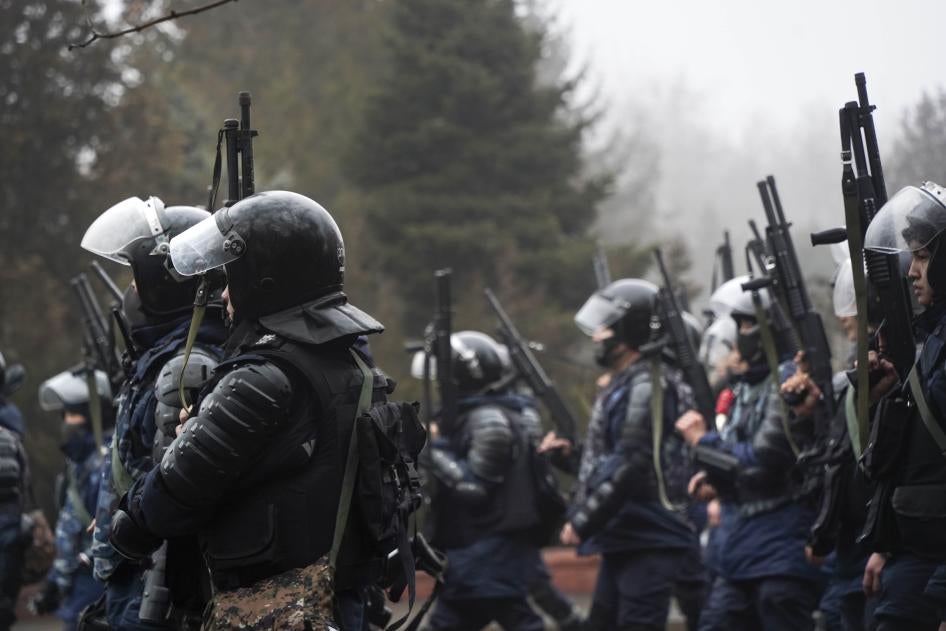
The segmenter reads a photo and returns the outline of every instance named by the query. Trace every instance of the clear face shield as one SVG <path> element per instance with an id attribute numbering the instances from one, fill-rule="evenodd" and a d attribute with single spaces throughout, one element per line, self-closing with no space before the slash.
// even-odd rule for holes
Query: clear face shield
<path id="1" fill-rule="evenodd" d="M 174 269 L 183 276 L 194 276 L 225 265 L 239 258 L 246 250 L 245 241 L 233 230 L 228 217 L 229 208 L 223 208 L 170 240 L 170 256 Z"/>
<path id="2" fill-rule="evenodd" d="M 38 395 L 40 407 L 45 411 L 60 411 L 66 406 L 80 405 L 89 402 L 88 382 L 85 374 L 81 372 L 65 371 L 45 380 L 39 387 Z M 95 374 L 96 386 L 99 397 L 106 399 L 111 399 L 111 390 L 108 378 L 104 371 L 96 370 Z"/>
<path id="3" fill-rule="evenodd" d="M 867 228 L 865 239 L 865 249 L 885 253 L 911 253 L 927 247 L 946 227 L 946 190 L 933 182 L 927 182 L 921 187 L 908 186 L 899 191 L 880 209 Z"/>
<path id="4" fill-rule="evenodd" d="M 735 347 L 736 333 L 736 323 L 731 317 L 719 317 L 707 329 L 703 336 L 699 351 L 700 361 L 708 368 L 712 368 L 727 357 Z"/>
<path id="5" fill-rule="evenodd" d="M 166 255 L 169 247 L 165 229 L 162 225 L 160 217 L 164 209 L 164 204 L 159 198 L 151 196 L 146 201 L 136 197 L 129 198 L 113 206 L 100 215 L 88 228 L 81 242 L 81 248 L 123 265 L 130 265 L 133 250 L 141 240 L 155 240 L 154 255 Z"/>
<path id="6" fill-rule="evenodd" d="M 575 316 L 574 320 L 579 329 L 589 337 L 593 336 L 598 331 L 609 327 L 621 319 L 630 306 L 627 302 L 619 298 L 606 298 L 599 293 L 595 293 L 587 300 Z"/>

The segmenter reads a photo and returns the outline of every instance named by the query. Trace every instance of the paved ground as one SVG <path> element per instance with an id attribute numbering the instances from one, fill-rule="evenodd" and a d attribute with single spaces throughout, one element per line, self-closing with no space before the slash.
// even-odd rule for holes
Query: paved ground
<path id="1" fill-rule="evenodd" d="M 47 616 L 39 618 L 24 619 L 13 626 L 12 631 L 58 631 L 61 627 L 61 622 L 51 616 Z M 684 631 L 683 619 L 676 607 L 674 607 L 671 613 L 667 628 L 668 631 Z M 586 611 L 590 600 L 588 596 L 578 596 L 574 599 L 578 605 Z M 399 613 L 403 613 L 405 605 L 395 605 L 396 610 L 394 619 L 397 619 Z M 490 631 L 497 631 L 501 628 L 495 625 L 489 628 Z M 547 628 L 551 630 L 555 628 L 550 623 Z"/>

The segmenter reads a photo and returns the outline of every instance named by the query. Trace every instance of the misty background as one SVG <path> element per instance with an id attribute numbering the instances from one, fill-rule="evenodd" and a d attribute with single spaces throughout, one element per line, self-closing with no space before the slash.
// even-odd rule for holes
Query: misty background
<path id="1" fill-rule="evenodd" d="M 889 189 L 930 178 L 946 184 L 946 97 L 942 91 L 940 42 L 946 7 L 936 2 L 802 2 L 566 0 L 243 0 L 135 34 L 69 51 L 68 47 L 89 37 L 89 27 L 117 29 L 204 4 L 203 0 L 17 0 L 0 4 L 0 346 L 8 361 L 25 363 L 30 379 L 14 398 L 29 422 L 27 446 L 33 460 L 38 498 L 49 509 L 53 477 L 60 467 L 58 417 L 39 411 L 35 393 L 42 380 L 81 361 L 82 328 L 68 280 L 93 258 L 78 247 L 87 225 L 106 208 L 130 196 L 158 195 L 168 204 L 206 204 L 217 132 L 224 118 L 237 116 L 236 93 L 246 89 L 253 93 L 257 190 L 290 189 L 313 197 L 330 209 L 345 235 L 348 262 L 346 288 L 353 302 L 379 318 L 388 329 L 371 343 L 380 365 L 399 382 L 397 397 L 420 398 L 420 385 L 409 377 L 404 342 L 421 337 L 434 309 L 433 270 L 448 265 L 455 269 L 456 329 L 496 330 L 481 289 L 492 286 L 523 333 L 549 349 L 539 356 L 582 422 L 595 392 L 591 348 L 572 316 L 595 287 L 591 257 L 599 240 L 604 242 L 614 277 L 654 276 L 651 249 L 660 244 L 676 281 L 690 291 L 694 311 L 699 314 L 711 282 L 713 253 L 727 228 L 732 233 L 737 273 L 743 273 L 747 218 L 763 219 L 755 181 L 774 173 L 814 301 L 821 306 L 839 357 L 845 356 L 830 313 L 831 255 L 809 247 L 807 233 L 841 224 L 838 108 L 856 96 L 853 73 L 866 72 Z M 120 283 L 128 283 L 127 270 L 109 267 Z"/>
<path id="2" fill-rule="evenodd" d="M 946 166 L 940 156 L 905 141 L 916 126 L 909 118 L 925 95 L 940 96 L 946 77 L 941 59 L 946 4 L 932 0 L 916 0 L 894 3 L 879 0 L 823 2 L 804 0 L 789 3 L 746 0 L 643 2 L 628 0 L 546 0 L 544 4 L 570 51 L 569 68 L 588 77 L 581 94 L 598 102 L 604 118 L 595 138 L 648 149 L 649 159 L 637 150 L 626 164 L 616 163 L 622 187 L 603 208 L 597 228 L 603 240 L 613 242 L 632 237 L 651 227 L 662 238 L 682 236 L 693 262 L 691 283 L 702 288 L 694 306 L 705 304 L 714 253 L 724 228 L 732 231 L 737 274 L 746 272 L 742 248 L 749 234 L 747 218 L 765 224 L 756 181 L 774 173 L 800 258 L 814 277 L 812 294 L 822 287 L 824 300 L 835 264 L 825 248 L 811 248 L 808 233 L 844 223 L 840 191 L 840 143 L 837 110 L 856 96 L 854 73 L 865 72 L 890 195 L 903 185 L 944 177 Z M 648 194 L 640 195 L 642 173 L 652 176 Z"/>

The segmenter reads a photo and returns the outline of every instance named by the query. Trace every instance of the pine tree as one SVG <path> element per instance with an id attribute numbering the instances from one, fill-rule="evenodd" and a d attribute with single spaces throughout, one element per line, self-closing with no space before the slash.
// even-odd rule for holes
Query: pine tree
<path id="1" fill-rule="evenodd" d="M 388 45 L 389 68 L 365 107 L 363 124 L 346 159 L 347 174 L 367 196 L 366 223 L 374 242 L 374 262 L 395 280 L 406 303 L 405 317 L 416 325 L 428 316 L 432 305 L 432 270 L 451 265 L 458 286 L 466 289 L 488 285 L 532 293 L 534 305 L 575 308 L 593 287 L 590 261 L 593 247 L 586 235 L 608 186 L 608 177 L 588 177 L 583 170 L 582 141 L 589 122 L 569 107 L 575 84 L 561 81 L 551 85 L 538 83 L 535 70 L 543 52 L 543 34 L 524 28 L 512 0 L 405 0 L 395 5 Z"/>

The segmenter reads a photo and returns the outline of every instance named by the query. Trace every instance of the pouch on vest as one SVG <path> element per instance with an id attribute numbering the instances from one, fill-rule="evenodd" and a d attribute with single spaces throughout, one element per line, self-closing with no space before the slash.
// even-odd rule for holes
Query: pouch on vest
<path id="1" fill-rule="evenodd" d="M 360 418 L 355 427 L 358 433 L 359 467 L 354 502 L 379 557 L 386 559 L 396 559 L 398 563 L 388 563 L 384 569 L 381 586 L 389 589 L 392 600 L 398 600 L 405 589 L 409 590 L 410 607 L 415 599 L 415 562 L 412 543 L 408 531 L 410 517 L 422 503 L 421 485 L 416 465 L 420 453 L 426 443 L 426 432 L 418 417 L 418 403 L 387 402 L 374 406 Z M 406 621 L 406 615 L 392 626 L 396 628 Z"/>
<path id="2" fill-rule="evenodd" d="M 902 546 L 928 557 L 946 560 L 946 485 L 923 485 L 899 486 L 894 490 L 891 501 Z"/>

